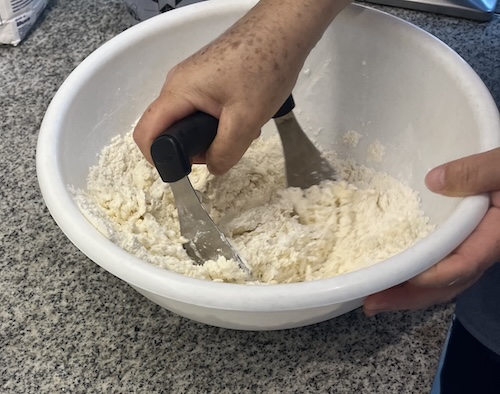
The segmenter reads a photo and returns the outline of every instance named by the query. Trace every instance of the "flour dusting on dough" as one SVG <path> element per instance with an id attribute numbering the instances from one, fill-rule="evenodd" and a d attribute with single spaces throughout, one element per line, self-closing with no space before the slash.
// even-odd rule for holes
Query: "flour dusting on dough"
<path id="1" fill-rule="evenodd" d="M 222 258 L 199 265 L 194 264 L 183 249 L 174 198 L 167 184 L 162 182 L 153 166 L 146 162 L 132 139 L 131 133 L 115 137 L 101 153 L 98 164 L 90 169 L 86 190 L 75 190 L 75 198 L 82 212 L 93 225 L 114 243 L 136 256 L 160 267 L 193 277 L 223 282 L 272 284 L 308 281 L 330 277 L 365 267 L 397 254 L 428 234 L 433 228 L 421 211 L 419 197 L 416 192 L 388 175 L 349 161 L 332 160 L 341 180 L 321 184 L 306 190 L 285 187 L 284 165 L 279 137 L 256 140 L 239 163 L 224 176 L 214 177 L 202 165 L 194 166 L 190 178 L 194 188 L 200 191 L 210 203 L 210 215 L 235 246 L 252 270 L 252 278 L 247 277 L 233 261 Z"/>

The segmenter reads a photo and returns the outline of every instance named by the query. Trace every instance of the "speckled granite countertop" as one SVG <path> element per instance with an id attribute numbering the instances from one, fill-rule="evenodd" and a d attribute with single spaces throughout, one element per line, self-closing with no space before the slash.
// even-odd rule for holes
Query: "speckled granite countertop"
<path id="1" fill-rule="evenodd" d="M 39 126 L 50 99 L 74 67 L 101 44 L 128 27 L 130 21 L 122 1 L 73 1 L 53 0 L 28 38 L 18 47 L 0 47 L 0 282 L 0 393 L 203 393 L 282 393 L 328 392 L 335 393 L 425 393 L 429 391 L 453 305 L 440 306 L 426 311 L 389 314 L 367 319 L 359 310 L 314 326 L 280 332 L 240 332 L 205 326 L 177 316 L 148 301 L 123 282 L 109 274 L 88 259 L 65 238 L 48 213 L 39 191 L 35 171 L 35 150 Z M 474 67 L 500 104 L 500 14 L 487 24 L 376 6 L 417 24 L 448 43 Z"/>

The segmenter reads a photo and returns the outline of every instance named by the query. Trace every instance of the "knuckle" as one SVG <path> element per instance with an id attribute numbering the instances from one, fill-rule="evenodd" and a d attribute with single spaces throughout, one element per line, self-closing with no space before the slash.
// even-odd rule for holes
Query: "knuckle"
<path id="1" fill-rule="evenodd" d="M 479 179 L 478 174 L 479 176 L 478 168 L 470 165 L 464 161 L 458 161 L 456 167 L 455 165 L 450 173 L 451 182 L 453 183 L 454 188 L 458 188 L 462 190 L 466 191 L 470 189 L 474 189 Z"/>

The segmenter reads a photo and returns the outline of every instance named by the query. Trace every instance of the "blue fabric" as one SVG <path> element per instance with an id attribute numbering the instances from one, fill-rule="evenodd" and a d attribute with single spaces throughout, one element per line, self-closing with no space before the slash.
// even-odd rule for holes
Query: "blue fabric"
<path id="1" fill-rule="evenodd" d="M 478 282 L 459 296 L 457 300 L 455 314 L 445 341 L 430 394 L 443 394 L 450 391 L 449 386 L 457 384 L 457 380 L 464 380 L 457 386 L 468 392 L 465 386 L 469 383 L 468 379 L 473 379 L 492 365 L 494 370 L 499 372 L 493 374 L 500 377 L 500 315 L 500 263 L 497 263 L 484 273 Z M 499 392 L 500 382 L 490 391 L 495 393 Z M 451 392 L 456 392 L 457 387 L 453 387 Z M 472 372 L 477 367 L 479 372 Z M 451 345 L 449 337 L 453 337 Z"/>
<path id="2" fill-rule="evenodd" d="M 433 384 L 431 390 L 430 394 L 441 394 L 441 382 L 440 377 L 442 369 L 444 364 L 446 353 L 447 347 L 448 349 L 449 340 L 453 324 L 453 320 L 449 328 L 447 336 L 444 343 L 439 361 Z"/>
<path id="3" fill-rule="evenodd" d="M 500 391 L 500 356 L 489 349 L 468 332 L 458 318 L 454 318 L 452 325 L 442 353 L 431 394 L 498 394 Z"/>
<path id="4" fill-rule="evenodd" d="M 457 298 L 456 309 L 456 316 L 466 329 L 472 335 L 485 346 L 500 356 L 500 263 L 497 263 L 486 271 L 476 284 L 464 292 Z"/>

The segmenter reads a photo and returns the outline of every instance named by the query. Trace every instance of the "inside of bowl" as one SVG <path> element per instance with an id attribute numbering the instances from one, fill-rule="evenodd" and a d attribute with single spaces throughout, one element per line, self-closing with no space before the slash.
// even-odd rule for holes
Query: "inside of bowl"
<path id="1" fill-rule="evenodd" d="M 428 170 L 441 163 L 480 150 L 479 126 L 473 103 L 475 98 L 469 95 L 460 59 L 444 45 L 418 29 L 388 16 L 369 17 L 371 11 L 361 7 L 348 7 L 334 22 L 307 60 L 293 93 L 297 103 L 296 116 L 307 133 L 325 149 L 335 149 L 341 157 L 352 157 L 358 162 L 387 172 L 408 184 L 421 194 L 424 211 L 434 223 L 442 223 L 461 200 L 441 197 L 427 191 L 423 181 Z M 97 154 L 116 135 L 130 132 L 138 118 L 158 93 L 170 68 L 217 36 L 242 15 L 241 6 L 219 13 L 215 7 L 208 12 L 191 14 L 189 23 L 182 23 L 170 18 L 168 23 L 151 23 L 135 26 L 92 54 L 71 76 L 72 88 L 77 87 L 70 95 L 62 114 L 63 129 L 69 131 L 62 135 L 58 147 L 61 153 L 61 170 L 67 184 L 84 188 L 89 166 L 97 163 Z M 355 146 L 346 144 L 343 137 L 351 129 L 362 136 Z M 381 145 L 385 153 L 375 160 L 368 154 L 375 143 Z M 130 31 L 142 30 L 142 34 L 132 35 Z"/>
<path id="2" fill-rule="evenodd" d="M 467 87 L 468 67 L 454 52 L 436 39 L 420 30 L 401 21 L 389 21 L 386 15 L 380 19 L 370 18 L 361 10 L 353 9 L 340 15 L 308 58 L 296 87 L 297 104 L 302 109 L 299 118 L 306 129 L 323 147 L 333 149 L 342 157 L 354 158 L 357 162 L 391 174 L 420 193 L 424 210 L 434 223 L 441 224 L 462 200 L 443 197 L 430 192 L 424 184 L 425 175 L 432 168 L 447 161 L 479 151 L 481 140 L 476 98 Z M 362 135 L 357 145 L 353 146 L 345 142 L 344 137 L 351 129 Z M 373 155 L 373 148 L 383 147 L 383 155 Z"/>

